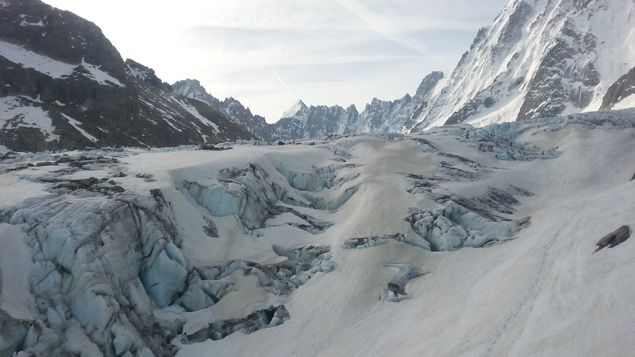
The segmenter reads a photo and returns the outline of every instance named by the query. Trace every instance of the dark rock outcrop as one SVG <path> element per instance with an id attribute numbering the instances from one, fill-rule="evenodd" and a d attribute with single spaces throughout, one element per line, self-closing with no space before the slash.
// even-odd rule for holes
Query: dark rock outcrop
<path id="1" fill-rule="evenodd" d="M 635 66 L 631 70 L 622 76 L 614 83 L 610 86 L 605 95 L 602 102 L 601 110 L 609 110 L 616 104 L 622 100 L 632 95 L 635 95 Z"/>
<path id="2" fill-rule="evenodd" d="M 596 244 L 597 248 L 594 252 L 596 252 L 606 247 L 611 248 L 615 247 L 620 244 L 624 242 L 629 238 L 631 234 L 631 228 L 627 225 L 623 225 L 614 231 L 605 236 L 599 240 Z"/>

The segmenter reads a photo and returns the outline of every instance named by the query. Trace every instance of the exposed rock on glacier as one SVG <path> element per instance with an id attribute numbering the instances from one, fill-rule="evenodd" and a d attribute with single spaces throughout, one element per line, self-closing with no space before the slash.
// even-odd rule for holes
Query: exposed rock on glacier
<path id="1" fill-rule="evenodd" d="M 515 207 L 521 204 L 513 195 L 532 196 L 533 193 L 518 187 L 512 185 L 506 190 L 494 188 L 489 188 L 485 194 L 467 199 L 463 197 L 454 197 L 452 200 L 464 207 L 484 217 L 493 221 L 505 220 L 505 218 L 500 217 L 499 214 L 512 214 L 516 211 Z"/>
<path id="2" fill-rule="evenodd" d="M 629 238 L 631 234 L 631 230 L 629 226 L 625 225 L 612 232 L 607 235 L 601 239 L 596 243 L 597 247 L 596 252 L 602 249 L 607 247 L 612 248 L 624 242 Z"/>

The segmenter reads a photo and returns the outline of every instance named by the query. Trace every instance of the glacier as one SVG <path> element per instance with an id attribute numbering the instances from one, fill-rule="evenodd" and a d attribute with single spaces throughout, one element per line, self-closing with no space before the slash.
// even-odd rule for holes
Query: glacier
<path id="1" fill-rule="evenodd" d="M 157 149 L 121 148 L 32 153 L 2 152 L 0 170 L 0 355 L 170 356 L 301 355 L 494 355 L 624 355 L 631 351 L 633 277 L 633 241 L 627 238 L 635 224 L 635 109 L 527 120 L 479 127 L 463 124 L 435 128 L 423 133 L 351 135 L 284 145 L 267 145 L 257 142 L 226 143 L 218 152 L 191 146 Z"/>

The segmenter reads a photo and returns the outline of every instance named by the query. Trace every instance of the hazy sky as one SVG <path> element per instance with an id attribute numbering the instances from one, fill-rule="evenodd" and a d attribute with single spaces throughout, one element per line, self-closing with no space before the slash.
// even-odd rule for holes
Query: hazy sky
<path id="1" fill-rule="evenodd" d="M 424 75 L 434 70 L 450 72 L 469 46 L 479 27 L 490 24 L 508 0 L 210 0 L 120 0 L 98 1 L 76 0 L 44 0 L 56 7 L 74 12 L 96 23 L 119 50 L 124 58 L 131 58 L 154 69 L 160 78 L 170 83 L 187 78 L 198 78 L 209 92 L 221 99 L 232 95 L 256 113 L 265 116 L 269 122 L 276 121 L 282 113 L 300 98 L 308 104 L 357 105 L 359 110 L 372 98 L 395 99 L 414 91 Z"/>

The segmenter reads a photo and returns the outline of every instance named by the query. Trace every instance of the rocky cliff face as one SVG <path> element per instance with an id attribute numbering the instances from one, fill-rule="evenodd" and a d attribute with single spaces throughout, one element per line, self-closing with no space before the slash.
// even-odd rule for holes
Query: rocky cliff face
<path id="1" fill-rule="evenodd" d="M 120 55 L 96 25 L 69 12 L 58 10 L 37 0 L 19 0 L 0 2 L 0 109 L 0 144 L 15 150 L 27 150 L 66 149 L 80 147 L 123 146 L 169 146 L 254 138 L 250 134 L 207 105 L 174 94 L 170 86 L 158 79 L 152 70 L 133 61 L 124 62 Z"/>
<path id="2" fill-rule="evenodd" d="M 416 115 L 417 131 L 429 126 L 467 122 L 478 125 L 574 113 L 600 109 L 605 95 L 612 84 L 635 64 L 635 52 L 629 44 L 635 42 L 635 35 L 631 30 L 635 25 L 635 5 L 632 1 L 614 0 L 589 1 L 571 0 L 513 0 L 506 7 L 491 26 L 480 30 L 469 50 L 465 53 L 444 87 L 431 101 L 431 105 Z"/>

